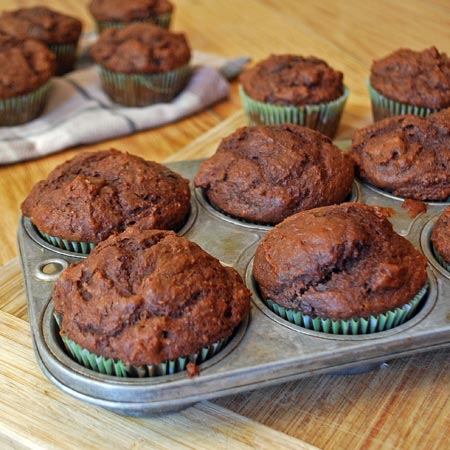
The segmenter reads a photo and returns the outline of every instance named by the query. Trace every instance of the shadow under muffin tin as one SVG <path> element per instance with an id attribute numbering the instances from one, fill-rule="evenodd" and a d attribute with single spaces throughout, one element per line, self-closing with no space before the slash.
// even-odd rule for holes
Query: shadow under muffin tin
<path id="1" fill-rule="evenodd" d="M 429 239 L 434 221 L 449 203 L 428 203 L 428 211 L 412 219 L 402 207 L 402 199 L 355 181 L 350 200 L 393 209 L 391 220 L 396 232 L 406 237 L 426 255 L 430 263 L 428 271 L 428 291 L 413 316 L 403 324 L 386 331 L 357 335 L 336 335 L 307 329 L 289 322 L 273 312 L 261 297 L 252 274 L 253 256 L 260 241 L 272 226 L 250 223 L 225 215 L 210 205 L 202 189 L 194 189 L 192 181 L 198 171 L 201 160 L 168 164 L 172 170 L 191 180 L 191 214 L 179 234 L 195 242 L 226 265 L 232 266 L 238 271 L 253 294 L 253 306 L 249 319 L 238 328 L 228 344 L 220 352 L 199 366 L 200 375 L 190 379 L 186 371 L 170 375 L 142 378 L 120 378 L 95 372 L 82 366 L 69 357 L 63 346 L 53 314 L 51 295 L 53 283 L 68 263 L 78 261 L 86 256 L 57 248 L 42 239 L 28 219 L 23 217 L 19 226 L 18 239 L 27 293 L 30 323 L 38 362 L 46 375 L 64 391 L 80 399 L 122 414 L 137 416 L 143 416 L 182 409 L 198 401 L 223 396 L 320 373 L 369 369 L 395 357 L 425 351 L 450 345 L 450 325 L 447 300 L 450 296 L 450 273 L 439 264 L 433 254 Z"/>

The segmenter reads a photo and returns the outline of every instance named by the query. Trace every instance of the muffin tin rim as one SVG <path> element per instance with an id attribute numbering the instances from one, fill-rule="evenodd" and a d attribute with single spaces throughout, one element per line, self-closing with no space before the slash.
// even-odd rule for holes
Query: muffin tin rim
<path id="1" fill-rule="evenodd" d="M 46 249 L 67 257 L 73 257 L 81 260 L 86 258 L 89 254 L 85 254 L 71 251 L 55 246 L 48 242 L 40 236 L 37 226 L 32 221 L 29 217 L 22 215 L 21 214 L 20 221 L 29 237 L 42 247 Z M 182 236 L 188 232 L 195 222 L 198 214 L 198 207 L 197 202 L 193 199 L 191 194 L 190 203 L 190 210 L 187 218 L 183 225 L 179 230 L 175 231 L 177 235 Z"/>
<path id="2" fill-rule="evenodd" d="M 200 187 L 194 187 L 194 193 L 195 197 L 201 206 L 205 208 L 210 214 L 234 225 L 266 232 L 274 228 L 279 222 L 276 224 L 267 224 L 254 222 L 244 219 L 240 219 L 225 212 L 214 206 L 207 196 L 204 188 Z M 352 202 L 357 202 L 361 196 L 361 190 L 360 181 L 355 178 L 353 178 L 351 193 L 346 197 L 351 197 L 339 203 Z"/>
<path id="3" fill-rule="evenodd" d="M 52 355 L 56 358 L 57 364 L 61 366 L 64 370 L 73 370 L 75 374 L 101 382 L 108 382 L 111 384 L 127 387 L 134 386 L 145 386 L 163 384 L 190 378 L 186 369 L 185 370 L 172 374 L 158 376 L 136 377 L 122 377 L 104 374 L 97 372 L 82 365 L 68 355 L 60 338 L 58 338 L 58 328 L 55 320 L 53 316 L 54 305 L 50 296 L 39 320 L 39 332 L 42 336 L 45 345 Z M 233 332 L 228 343 L 216 354 L 197 366 L 201 373 L 218 363 L 238 347 L 246 332 L 251 320 L 251 312 L 236 328 Z"/>
<path id="4" fill-rule="evenodd" d="M 139 392 L 143 395 L 139 397 L 127 394 L 127 387 L 117 389 L 118 377 L 107 383 L 103 377 L 107 376 L 88 370 L 100 379 L 73 377 L 73 370 L 65 374 L 55 369 L 53 357 L 49 358 L 34 325 L 42 307 L 42 293 L 48 292 L 47 304 L 52 284 L 40 282 L 37 290 L 37 281 L 29 275 L 36 262 L 53 255 L 49 253 L 30 238 L 21 221 L 19 228 L 19 248 L 21 253 L 30 310 L 30 320 L 38 362 L 49 378 L 63 390 L 78 398 L 122 414 L 141 416 L 163 411 L 173 411 L 198 401 L 253 389 L 267 385 L 300 378 L 318 373 L 332 372 L 388 360 L 403 355 L 421 352 L 450 345 L 450 330 L 448 321 L 441 315 L 445 313 L 442 295 L 450 290 L 450 281 L 439 277 L 433 270 L 433 275 L 438 278 L 438 294 L 436 306 L 417 328 L 405 329 L 403 333 L 386 336 L 386 331 L 373 334 L 374 339 L 360 340 L 352 336 L 344 340 L 334 339 L 330 340 L 316 339 L 306 333 L 297 333 L 272 321 L 257 306 L 253 306 L 251 324 L 247 329 L 241 343 L 221 361 L 211 367 L 211 372 L 205 370 L 199 377 L 174 379 L 175 375 L 170 375 L 171 383 L 161 382 L 163 377 L 143 378 L 141 387 L 133 390 L 134 394 Z M 244 230 L 217 218 L 226 233 L 231 232 L 227 239 L 234 239 L 238 236 L 254 236 L 252 243 L 247 246 L 232 250 L 234 256 L 224 257 L 243 276 L 246 272 L 246 268 L 253 255 L 253 249 L 264 236 L 264 231 L 253 228 Z M 216 252 L 228 252 L 228 247 L 214 250 L 208 247 L 208 240 L 203 238 L 206 230 L 199 224 L 188 232 L 186 237 L 196 242 L 220 259 Z M 193 170 L 198 170 L 199 159 L 171 166 L 175 170 L 192 179 Z M 273 347 L 258 343 L 263 338 L 271 337 L 278 348 L 295 337 L 292 347 L 286 347 L 286 353 L 266 351 Z M 420 228 L 411 231 L 413 244 L 420 239 L 420 230 L 424 222 L 424 216 L 417 224 Z M 364 191 L 365 185 L 361 184 L 362 201 L 371 205 L 371 191 Z M 208 221 L 207 212 L 200 207 L 198 218 Z M 435 326 L 430 326 L 430 320 L 435 320 Z M 255 355 L 261 348 L 264 353 Z M 398 211 L 400 206 L 394 202 Z M 69 258 L 76 259 L 72 253 Z"/>
<path id="5" fill-rule="evenodd" d="M 257 283 L 253 275 L 253 268 L 254 256 L 247 266 L 244 280 L 247 286 L 252 292 L 252 301 L 267 317 L 281 325 L 299 333 L 306 334 L 310 336 L 328 340 L 351 341 L 361 341 L 377 339 L 384 336 L 388 336 L 400 333 L 422 321 L 433 309 L 437 301 L 438 283 L 436 277 L 431 270 L 427 267 L 428 283 L 427 291 L 424 296 L 420 301 L 421 305 L 419 311 L 415 313 L 412 317 L 403 323 L 388 330 L 375 332 L 366 334 L 351 334 L 347 335 L 328 333 L 308 329 L 290 322 L 270 310 L 259 291 Z"/>

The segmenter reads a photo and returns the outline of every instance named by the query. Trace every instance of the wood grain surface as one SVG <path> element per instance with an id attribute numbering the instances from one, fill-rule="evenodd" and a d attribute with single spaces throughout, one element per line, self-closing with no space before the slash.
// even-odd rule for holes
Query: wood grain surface
<path id="1" fill-rule="evenodd" d="M 222 407 L 216 414 L 224 415 L 222 427 L 228 431 L 230 425 L 225 411 L 232 411 L 237 414 L 231 419 L 238 421 L 239 416 L 248 418 L 299 440 L 298 449 L 306 442 L 322 449 L 376 449 L 380 448 L 397 449 L 439 449 L 450 448 L 450 349 L 394 360 L 380 366 L 377 370 L 357 375 L 324 375 L 216 400 L 207 404 L 207 408 Z M 27 322 L 26 301 L 18 261 L 14 259 L 0 270 L 0 335 L 5 315 L 16 318 L 11 326 L 16 328 L 8 343 L 0 344 L 0 354 L 15 352 L 15 336 L 24 333 L 16 321 Z M 240 126 L 245 119 L 242 112 L 238 112 L 169 158 L 173 161 L 206 157 L 213 153 L 221 136 Z M 253 429 L 246 431 L 249 446 L 255 448 L 288 448 L 284 441 L 279 441 L 277 446 L 270 436 L 266 437 L 265 430 Z M 47 381 L 45 391 L 52 390 L 51 399 L 32 392 L 27 393 L 47 408 L 59 410 L 60 402 L 73 404 L 71 400 L 64 399 L 63 394 L 57 395 L 55 389 Z M 234 442 L 226 432 L 217 441 L 206 438 L 203 442 L 204 448 L 235 448 L 243 442 Z M 34 360 L 20 362 L 15 368 L 28 371 L 31 365 L 36 366 Z M 98 412 L 96 416 L 100 422 L 107 420 L 115 423 L 108 413 Z M 21 382 L 17 384 L 6 376 L 7 383 L 13 383 L 13 390 L 22 389 Z M 58 415 L 45 417 L 45 422 L 52 426 Z M 188 425 L 192 433 L 197 433 L 198 423 L 194 421 Z M 161 434 L 166 426 L 173 426 L 161 418 Z M 117 425 L 120 429 L 126 419 L 117 417 Z M 197 406 L 180 414 L 187 414 L 204 406 Z M 10 432 L 12 425 L 8 422 L 2 425 Z M 162 440 L 158 434 L 144 438 Z M 89 407 L 83 406 L 79 408 L 82 415 Z M 23 419 L 28 428 L 29 423 L 27 414 Z M 176 430 L 172 439 L 176 440 Z"/>
<path id="2" fill-rule="evenodd" d="M 28 323 L 0 309 L 0 380 L 1 384 L 0 407 L 0 445 L 1 449 L 20 448 L 34 449 L 41 448 L 90 449 L 127 449 L 148 448 L 171 449 L 175 448 L 192 449 L 230 448 L 245 449 L 251 448 L 282 449 L 313 449 L 314 447 L 300 440 L 237 414 L 227 409 L 209 402 L 200 403 L 179 413 L 144 419 L 124 417 L 74 399 L 57 388 L 43 375 L 35 360 Z M 18 274 L 20 270 L 15 259 L 11 268 Z M 0 302 L 8 295 L 0 288 Z M 21 280 L 15 289 L 20 290 Z M 25 300 L 22 291 L 21 300 Z M 13 277 L 17 282 L 20 277 Z"/>
<path id="3" fill-rule="evenodd" d="M 403 46 L 419 50 L 435 44 L 442 51 L 450 52 L 450 2 L 443 0 L 376 1 L 361 2 L 357 0 L 323 0 L 319 2 L 311 0 L 174 0 L 176 6 L 173 29 L 186 32 L 193 48 L 227 56 L 248 55 L 256 61 L 274 53 L 295 53 L 320 57 L 344 73 L 344 79 L 351 92 L 345 109 L 337 139 L 350 138 L 354 130 L 371 122 L 369 99 L 366 88 L 366 81 L 372 60 Z M 237 83 L 234 82 L 230 99 L 194 116 L 174 124 L 92 145 L 70 149 L 39 160 L 0 168 L 0 192 L 2 196 L 2 213 L 0 217 L 0 265 L 17 255 L 15 239 L 20 204 L 37 181 L 45 177 L 57 165 L 82 150 L 116 147 L 158 161 L 163 160 L 241 108 L 237 92 Z M 0 0 L 1 10 L 43 4 L 83 19 L 85 32 L 93 29 L 93 23 L 86 6 L 89 0 Z"/>
<path id="4" fill-rule="evenodd" d="M 180 413 L 153 419 L 136 419 L 124 418 L 80 402 L 59 391 L 42 375 L 32 354 L 25 299 L 18 261 L 14 259 L 0 270 L 0 448 L 263 448 L 308 448 L 305 442 L 324 449 L 439 449 L 450 448 L 450 350 L 444 350 L 395 360 L 375 371 L 358 375 L 320 376 L 201 404 Z M 370 104 L 365 84 L 372 60 L 401 47 L 419 50 L 433 45 L 450 54 L 450 2 L 446 0 L 373 1 L 335 0 L 173 0 L 177 8 L 174 18 L 174 30 L 186 31 L 193 48 L 226 56 L 250 55 L 255 62 L 273 53 L 295 53 L 320 57 L 342 72 L 350 93 L 337 138 L 349 139 L 355 130 L 371 122 Z M 0 168 L 0 189 L 2 204 L 0 219 L 0 265 L 8 262 L 17 255 L 15 238 L 20 204 L 35 183 L 46 176 L 54 167 L 80 151 L 114 147 L 158 161 L 187 159 L 210 155 L 221 139 L 245 122 L 234 81 L 230 98 L 200 113 L 174 124 L 92 145 L 73 148 L 39 160 Z M 0 9 L 6 9 L 43 4 L 81 18 L 87 31 L 94 28 L 86 8 L 87 0 L 0 0 Z"/>

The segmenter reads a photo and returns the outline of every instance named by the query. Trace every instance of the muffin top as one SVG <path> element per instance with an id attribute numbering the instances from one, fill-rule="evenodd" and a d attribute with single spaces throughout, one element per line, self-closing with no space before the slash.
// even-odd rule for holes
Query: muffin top
<path id="1" fill-rule="evenodd" d="M 222 266 L 218 260 L 207 253 L 196 244 L 169 231 L 151 230 L 143 231 L 135 227 L 130 227 L 121 234 L 112 236 L 94 249 L 90 256 L 80 263 L 70 265 L 55 285 L 53 295 L 56 312 L 62 316 L 62 328 L 68 337 L 90 351 L 105 357 L 118 358 L 131 365 L 159 364 L 163 361 L 195 353 L 203 347 L 231 335 L 236 327 L 249 314 L 251 294 L 234 268 Z"/>
<path id="2" fill-rule="evenodd" d="M 46 179 L 36 184 L 21 206 L 23 215 L 28 216 L 38 229 L 48 234 L 72 241 L 98 243 L 114 233 L 123 231 L 127 226 L 135 224 L 145 229 L 178 229 L 183 225 L 190 211 L 190 196 L 189 181 L 162 165 L 116 150 L 108 150 L 81 154 L 55 168 Z"/>
<path id="3" fill-rule="evenodd" d="M 48 49 L 43 43 L 31 39 L 19 40 L 0 31 L 0 98 L 4 99 L 26 94 L 30 93 L 44 84 L 51 78 L 55 71 L 56 67 L 56 59 L 55 54 Z"/>
<path id="4" fill-rule="evenodd" d="M 39 40 L 47 44 L 69 44 L 77 42 L 81 33 L 82 25 L 78 19 L 65 15 L 42 6 L 26 8 L 3 12 L 0 17 L 0 30 L 17 38 L 22 40 L 27 38 Z"/>
<path id="5" fill-rule="evenodd" d="M 203 188 L 208 199 L 217 207 L 229 214 L 249 221 L 274 224 L 299 211 L 329 204 L 342 202 L 351 193 L 353 178 L 353 164 L 350 157 L 334 146 L 329 138 L 318 132 L 305 127 L 289 124 L 240 128 L 222 141 L 213 157 L 202 163 L 200 170 L 195 179 L 195 186 Z"/>
<path id="6" fill-rule="evenodd" d="M 413 115 L 405 115 L 390 117 L 357 131 L 354 135 L 350 153 L 356 164 L 356 172 L 362 180 L 399 196 L 413 198 L 419 200 L 431 200 L 442 201 L 447 199 L 450 195 L 450 108 L 423 118 Z"/>
<path id="7" fill-rule="evenodd" d="M 433 230 L 431 236 L 431 240 L 435 248 L 446 264 L 450 264 L 450 207 L 447 207 L 442 213 L 434 225 Z"/>
<path id="8" fill-rule="evenodd" d="M 381 213 L 380 209 L 359 203 L 345 203 L 301 212 L 288 218 L 266 234 L 256 251 L 253 270 L 263 296 L 285 307 L 313 317 L 330 318 L 334 320 L 347 320 L 351 318 L 363 318 L 383 313 L 410 302 L 427 281 L 427 260 L 410 242 L 393 231 L 392 225 Z"/>
<path id="9" fill-rule="evenodd" d="M 89 10 L 96 20 L 101 21 L 111 21 L 130 22 L 136 20 L 140 20 L 154 17 L 161 14 L 169 13 L 173 11 L 173 4 L 167 0 L 129 0 L 125 1 L 121 0 L 93 0 L 89 6 Z"/>
<path id="10" fill-rule="evenodd" d="M 133 23 L 121 29 L 111 28 L 104 30 L 92 48 L 92 55 L 96 62 L 111 71 L 123 73 L 159 73 L 173 70 L 188 63 L 191 55 L 189 46 L 183 33 L 174 33 L 149 23 Z"/>
<path id="11" fill-rule="evenodd" d="M 325 61 L 311 56 L 307 57 L 292 55 L 272 55 L 241 74 L 240 81 L 246 93 L 255 100 L 272 104 L 288 106 L 292 105 L 297 106 L 327 102 L 338 98 L 343 95 L 343 74 L 331 68 Z"/>
<path id="12" fill-rule="evenodd" d="M 381 59 L 374 61 L 371 68 L 370 83 L 377 91 L 386 97 L 399 102 L 427 108 L 442 109 L 450 106 L 450 60 L 445 53 L 441 53 L 434 47 L 419 52 L 408 49 L 400 49 Z"/>

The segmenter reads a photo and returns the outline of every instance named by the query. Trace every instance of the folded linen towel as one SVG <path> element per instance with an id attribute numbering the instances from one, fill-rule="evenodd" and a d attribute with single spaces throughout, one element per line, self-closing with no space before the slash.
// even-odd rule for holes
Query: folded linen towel
<path id="1" fill-rule="evenodd" d="M 13 127 L 0 127 L 0 164 L 8 164 L 38 158 L 76 145 L 92 143 L 133 133 L 139 130 L 156 127 L 172 122 L 201 110 L 229 95 L 229 85 L 224 76 L 230 78 L 236 76 L 242 69 L 248 58 L 227 59 L 213 55 L 194 51 L 193 63 L 197 68 L 185 89 L 169 103 L 162 103 L 140 108 L 128 108 L 113 103 L 101 88 L 100 80 L 95 67 L 91 66 L 74 71 L 63 77 L 56 77 L 52 82 L 52 88 L 49 100 L 42 116 L 28 123 Z"/>

